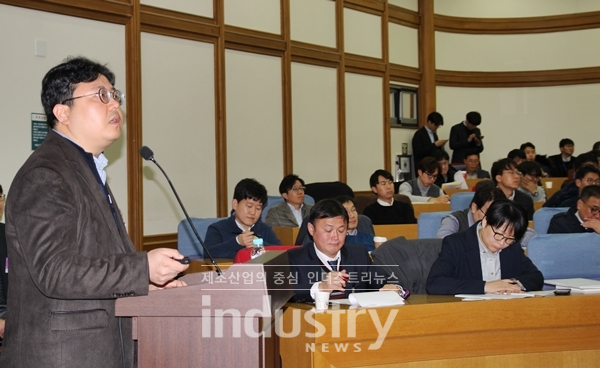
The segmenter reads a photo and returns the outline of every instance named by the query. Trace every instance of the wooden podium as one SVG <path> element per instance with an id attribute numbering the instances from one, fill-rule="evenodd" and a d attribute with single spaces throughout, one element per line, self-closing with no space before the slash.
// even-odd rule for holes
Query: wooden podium
<path id="1" fill-rule="evenodd" d="M 116 304 L 116 316 L 133 317 L 133 338 L 138 344 L 138 364 L 139 368 L 160 367 L 253 367 L 279 367 L 279 352 L 278 339 L 275 333 L 275 313 L 293 296 L 293 290 L 287 288 L 285 276 L 291 274 L 286 251 L 270 251 L 247 263 L 231 265 L 219 278 L 215 271 L 190 274 L 181 278 L 189 285 L 186 287 L 154 291 L 145 296 L 117 299 Z"/>

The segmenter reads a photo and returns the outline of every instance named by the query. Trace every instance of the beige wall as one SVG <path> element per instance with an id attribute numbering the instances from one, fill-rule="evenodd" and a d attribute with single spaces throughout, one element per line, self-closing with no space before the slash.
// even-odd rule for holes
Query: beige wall
<path id="1" fill-rule="evenodd" d="M 567 14 L 600 10 L 600 3 L 596 0 L 517 0 L 504 0 L 500 1 L 496 0 L 434 0 L 434 9 L 435 13 L 451 16 L 462 17 L 485 18 L 505 18 L 528 17 L 545 16 Z"/>
<path id="2" fill-rule="evenodd" d="M 224 2 L 225 20 L 225 24 L 277 34 L 281 34 L 280 17 L 280 0 L 254 0 L 250 1 L 244 0 L 228 0 Z"/>
<path id="3" fill-rule="evenodd" d="M 334 1 L 312 0 L 292 0 L 290 3 L 290 25 L 291 37 L 293 40 L 335 48 L 336 46 L 336 5 Z"/>
<path id="4" fill-rule="evenodd" d="M 206 17 L 213 18 L 213 0 L 140 0 L 140 4 L 162 8 Z"/>

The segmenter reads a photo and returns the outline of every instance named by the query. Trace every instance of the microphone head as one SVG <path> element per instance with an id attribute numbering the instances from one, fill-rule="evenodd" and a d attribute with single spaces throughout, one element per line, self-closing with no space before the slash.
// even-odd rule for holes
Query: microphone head
<path id="1" fill-rule="evenodd" d="M 142 146 L 140 149 L 140 153 L 144 160 L 149 160 L 153 159 L 153 152 L 150 148 L 146 146 Z"/>

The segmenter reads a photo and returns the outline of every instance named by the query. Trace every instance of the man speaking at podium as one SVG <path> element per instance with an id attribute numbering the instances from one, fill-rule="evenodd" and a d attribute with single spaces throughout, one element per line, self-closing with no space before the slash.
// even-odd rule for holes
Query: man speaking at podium
<path id="1" fill-rule="evenodd" d="M 12 183 L 6 207 L 6 229 L 10 275 L 7 322 L 0 367 L 132 367 L 134 363 L 131 318 L 115 318 L 115 298 L 146 295 L 151 289 L 184 286 L 173 278 L 188 267 L 174 260 L 184 258 L 174 249 L 157 249 L 147 253 L 137 252 L 129 239 L 118 207 L 107 183 L 104 168 L 108 163 L 103 151 L 120 137 L 123 121 L 121 106 L 123 95 L 114 88 L 115 75 L 106 67 L 84 58 L 71 58 L 50 70 L 43 79 L 41 97 L 50 130 L 45 140 L 26 161 Z"/>

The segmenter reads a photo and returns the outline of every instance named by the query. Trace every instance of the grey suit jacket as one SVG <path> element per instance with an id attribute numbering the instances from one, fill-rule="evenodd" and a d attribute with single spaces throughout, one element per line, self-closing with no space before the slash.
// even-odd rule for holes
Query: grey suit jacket
<path id="1" fill-rule="evenodd" d="M 300 226 L 297 221 L 291 210 L 285 201 L 277 204 L 270 208 L 264 221 L 271 226 L 290 227 L 298 227 Z M 301 209 L 303 219 L 308 216 L 313 205 L 305 203 Z"/>
<path id="2" fill-rule="evenodd" d="M 45 141 L 35 151 L 20 169 L 11 185 L 10 196 L 6 205 L 6 232 L 10 265 L 10 277 L 8 307 L 4 345 L 0 365 L 4 367 L 133 367 L 133 347 L 130 318 L 115 318 L 115 298 L 147 294 L 149 281 L 147 257 L 145 253 L 136 253 L 126 231 L 118 208 L 116 208 L 116 220 L 100 184 L 77 147 L 51 130 Z M 121 352 L 121 336 L 123 341 L 125 353 Z"/>

